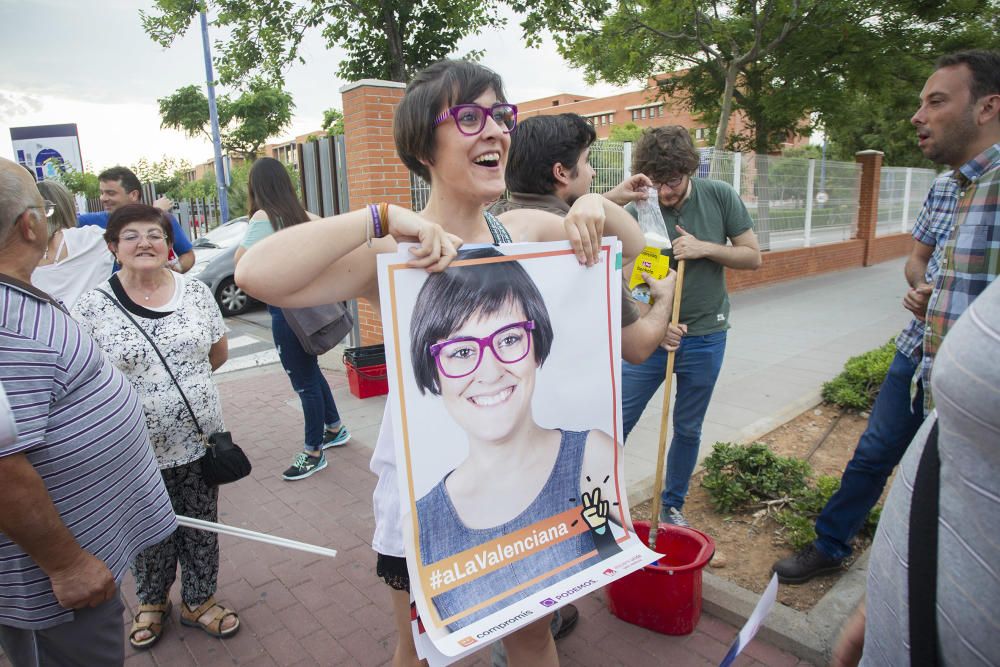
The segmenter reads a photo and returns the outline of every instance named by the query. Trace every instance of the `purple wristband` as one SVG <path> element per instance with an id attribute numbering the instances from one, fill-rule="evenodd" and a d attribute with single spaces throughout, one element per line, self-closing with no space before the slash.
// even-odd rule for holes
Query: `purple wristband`
<path id="1" fill-rule="evenodd" d="M 368 204 L 369 210 L 371 215 L 373 226 L 373 238 L 383 238 L 381 219 L 377 205 L 373 204 Z"/>

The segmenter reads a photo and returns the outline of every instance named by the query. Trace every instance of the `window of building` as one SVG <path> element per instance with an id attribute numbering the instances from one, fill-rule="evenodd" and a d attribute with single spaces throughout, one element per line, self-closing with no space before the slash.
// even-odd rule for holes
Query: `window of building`
<path id="1" fill-rule="evenodd" d="M 664 115 L 664 105 L 659 105 L 658 108 L 658 116 L 662 118 Z"/>

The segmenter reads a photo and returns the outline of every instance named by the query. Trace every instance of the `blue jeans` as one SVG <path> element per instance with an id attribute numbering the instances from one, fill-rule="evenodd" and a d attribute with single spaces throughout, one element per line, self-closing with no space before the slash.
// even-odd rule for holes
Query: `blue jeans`
<path id="1" fill-rule="evenodd" d="M 667 455 L 666 481 L 662 499 L 665 507 L 682 508 L 688 491 L 689 480 L 697 464 L 703 421 L 722 365 L 728 332 L 722 331 L 700 336 L 685 336 L 675 355 L 674 373 L 677 391 L 673 409 L 673 435 Z M 623 361 L 623 427 L 626 439 L 637 422 L 646 405 L 665 379 L 667 352 L 660 347 L 643 364 L 635 365 Z"/>
<path id="2" fill-rule="evenodd" d="M 923 387 L 920 383 L 915 397 L 911 400 L 910 391 L 912 378 L 919 365 L 897 351 L 871 411 L 867 428 L 860 438 L 853 456 L 842 475 L 840 488 L 826 504 L 816 522 L 817 539 L 814 545 L 826 556 L 837 559 L 845 558 L 853 552 L 850 543 L 864 523 L 869 512 L 883 492 L 888 477 L 899 462 L 923 421 Z"/>
<path id="3" fill-rule="evenodd" d="M 293 331 L 292 331 L 279 308 L 268 306 L 272 321 L 272 333 L 281 363 L 300 399 L 305 421 L 305 434 L 304 445 L 306 450 L 315 451 L 321 450 L 325 426 L 339 425 L 340 418 L 328 383 L 319 368 L 318 357 L 305 352 Z"/>

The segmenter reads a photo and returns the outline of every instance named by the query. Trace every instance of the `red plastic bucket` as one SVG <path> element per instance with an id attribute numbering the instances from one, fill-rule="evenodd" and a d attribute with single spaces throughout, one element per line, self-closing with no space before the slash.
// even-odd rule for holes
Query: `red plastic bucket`
<path id="1" fill-rule="evenodd" d="M 612 614 L 627 622 L 668 635 L 684 635 L 692 632 L 700 619 L 702 604 L 702 570 L 715 553 L 715 542 L 707 535 L 694 529 L 660 524 L 657 535 L 656 551 L 665 555 L 659 561 L 609 584 L 607 593 L 608 607 Z M 635 521 L 633 526 L 639 539 L 648 544 L 649 522 Z"/>

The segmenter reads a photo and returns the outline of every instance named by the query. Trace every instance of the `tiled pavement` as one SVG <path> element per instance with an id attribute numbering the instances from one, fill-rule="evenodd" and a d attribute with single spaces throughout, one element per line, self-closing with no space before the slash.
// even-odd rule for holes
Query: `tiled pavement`
<path id="1" fill-rule="evenodd" d="M 375 556 L 370 547 L 373 521 L 371 499 L 376 477 L 367 469 L 385 399 L 358 400 L 349 393 L 343 372 L 326 371 L 344 422 L 355 436 L 347 446 L 326 451 L 330 464 L 326 470 L 299 482 L 284 482 L 279 474 L 290 462 L 302 438 L 301 410 L 281 367 L 230 373 L 220 380 L 226 423 L 254 463 L 253 476 L 222 488 L 219 519 L 225 523 L 337 549 L 338 557 L 331 559 L 221 535 L 220 598 L 240 612 L 242 631 L 224 642 L 179 624 L 179 581 L 171 592 L 175 607 L 162 640 L 149 652 L 136 652 L 127 647 L 127 666 L 239 665 L 243 666 L 378 665 L 389 664 L 395 637 L 386 587 L 374 574 Z M 669 665 L 674 667 L 718 665 L 738 629 L 705 614 L 694 633 L 685 637 L 668 637 L 622 622 L 607 611 L 601 591 L 577 602 L 582 617 L 576 630 L 558 645 L 562 666 Z M 797 658 L 761 641 L 753 642 L 735 664 L 780 666 L 801 664 Z M 130 612 L 136 606 L 134 583 L 129 575 L 122 588 Z M 489 666 L 489 651 L 485 649 L 461 664 Z M 10 663 L 0 655 L 0 665 L 7 667 Z"/>

